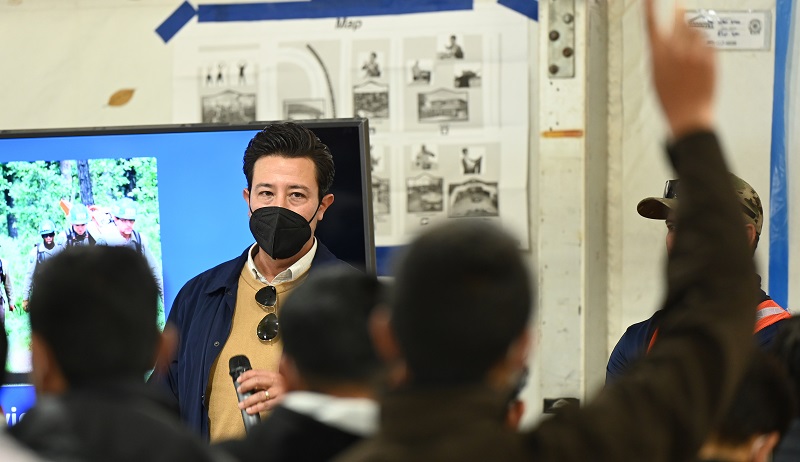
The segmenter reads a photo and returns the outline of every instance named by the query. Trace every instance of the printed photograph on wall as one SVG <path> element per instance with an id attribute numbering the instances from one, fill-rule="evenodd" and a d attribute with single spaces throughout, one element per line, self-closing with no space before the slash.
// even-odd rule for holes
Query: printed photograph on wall
<path id="1" fill-rule="evenodd" d="M 479 174 L 483 173 L 483 168 L 485 153 L 485 147 L 462 147 L 460 153 L 461 174 L 466 175 Z"/>
<path id="2" fill-rule="evenodd" d="M 486 182 L 476 179 L 472 179 L 462 183 L 454 183 L 449 185 L 448 192 L 448 217 L 495 217 L 499 216 L 498 200 L 498 182 Z"/>
<path id="3" fill-rule="evenodd" d="M 387 216 L 391 213 L 390 190 L 390 180 L 373 174 L 372 179 L 373 207 L 373 213 L 377 216 Z"/>
<path id="4" fill-rule="evenodd" d="M 460 60 L 465 58 L 465 51 L 463 47 L 464 42 L 464 38 L 462 34 L 449 34 L 445 35 L 440 35 L 438 39 L 437 54 L 437 59 L 446 60 L 455 59 Z"/>
<path id="5" fill-rule="evenodd" d="M 439 89 L 425 93 L 418 94 L 418 121 L 422 123 L 435 123 L 469 121 L 469 94 L 465 91 L 454 91 L 446 89 Z"/>
<path id="6" fill-rule="evenodd" d="M 233 59 L 210 62 L 201 67 L 200 88 L 200 100 L 203 123 L 244 123 L 256 121 L 257 79 L 255 64 L 245 59 Z"/>
<path id="7" fill-rule="evenodd" d="M 353 87 L 353 103 L 355 116 L 372 119 L 387 119 L 389 116 L 389 85 L 382 84 L 372 81 L 370 81 Z"/>
<path id="8" fill-rule="evenodd" d="M 325 99 L 313 99 L 302 99 L 284 100 L 283 105 L 283 118 L 289 120 L 308 120 L 324 118 L 325 116 Z"/>
<path id="9" fill-rule="evenodd" d="M 361 63 L 360 69 L 362 78 L 365 79 L 373 79 L 382 77 L 385 67 L 385 53 L 372 50 L 372 51 L 358 53 L 358 62 Z"/>
<path id="10" fill-rule="evenodd" d="M 392 171 L 390 161 L 390 154 L 385 146 L 379 145 L 371 145 L 370 149 L 372 188 L 373 212 L 373 223 L 376 236 L 388 236 L 392 235 L 393 229 L 393 222 L 391 214 L 392 209 L 391 202 L 391 185 Z"/>
<path id="11" fill-rule="evenodd" d="M 144 157 L 0 163 L 0 190 L 4 199 L 0 201 L 0 283 L 0 317 L 4 318 L 9 340 L 8 368 L 14 383 L 28 383 L 27 373 L 30 369 L 30 333 L 27 306 L 33 286 L 33 277 L 45 261 L 68 247 L 84 245 L 109 245 L 131 247 L 146 258 L 163 294 L 159 206 L 156 158 Z M 159 305 L 159 328 L 164 326 L 163 300 Z"/>
<path id="12" fill-rule="evenodd" d="M 429 144 L 420 144 L 412 147 L 410 162 L 410 171 L 419 171 L 434 170 L 438 169 L 439 163 L 439 158 L 436 146 Z"/>
<path id="13" fill-rule="evenodd" d="M 407 209 L 408 213 L 440 212 L 444 210 L 444 201 L 443 178 L 424 173 L 415 177 L 407 178 L 406 182 L 407 192 Z"/>
<path id="14" fill-rule="evenodd" d="M 454 79 L 453 84 L 455 88 L 477 88 L 481 86 L 481 68 L 479 64 L 475 63 L 463 64 L 465 63 L 458 63 L 453 66 L 454 72 Z"/>
<path id="15" fill-rule="evenodd" d="M 432 60 L 426 59 L 416 59 L 407 62 L 406 69 L 407 69 L 408 83 L 411 85 L 430 85 L 434 68 Z"/>

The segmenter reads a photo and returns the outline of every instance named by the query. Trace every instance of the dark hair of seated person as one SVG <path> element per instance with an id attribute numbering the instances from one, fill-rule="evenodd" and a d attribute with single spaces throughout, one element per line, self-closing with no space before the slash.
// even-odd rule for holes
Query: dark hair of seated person
<path id="1" fill-rule="evenodd" d="M 50 347 L 59 367 L 70 386 L 93 382 L 132 379 L 142 381 L 145 373 L 152 367 L 160 334 L 157 323 L 159 294 L 158 287 L 146 260 L 133 250 L 125 247 L 90 246 L 69 248 L 43 263 L 35 278 L 29 305 L 31 330 Z"/>
<path id="2" fill-rule="evenodd" d="M 517 241 L 502 229 L 481 220 L 457 220 L 429 230 L 410 245 L 400 263 L 396 275 L 390 322 L 415 386 L 444 386 L 481 383 L 492 366 L 505 356 L 511 344 L 524 333 L 532 310 L 533 292 L 527 269 L 521 257 Z"/>
<path id="3" fill-rule="evenodd" d="M 279 315 L 280 327 L 283 340 L 283 354 L 292 359 L 298 370 L 310 387 L 322 391 L 327 385 L 349 383 L 368 384 L 383 365 L 375 352 L 369 335 L 368 322 L 373 308 L 386 302 L 386 295 L 383 285 L 377 278 L 349 268 L 326 268 L 311 276 L 284 302 Z"/>

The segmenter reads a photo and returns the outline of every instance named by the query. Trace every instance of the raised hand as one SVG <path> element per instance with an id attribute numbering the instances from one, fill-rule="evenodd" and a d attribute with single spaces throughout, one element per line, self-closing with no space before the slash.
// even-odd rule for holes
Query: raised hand
<path id="1" fill-rule="evenodd" d="M 713 109 L 716 74 L 715 51 L 707 45 L 702 34 L 688 26 L 684 20 L 683 9 L 676 9 L 671 33 L 662 32 L 656 22 L 654 10 L 654 0 L 645 0 L 646 24 L 650 44 L 654 85 L 674 138 L 679 138 L 694 131 L 710 129 L 713 124 Z"/>

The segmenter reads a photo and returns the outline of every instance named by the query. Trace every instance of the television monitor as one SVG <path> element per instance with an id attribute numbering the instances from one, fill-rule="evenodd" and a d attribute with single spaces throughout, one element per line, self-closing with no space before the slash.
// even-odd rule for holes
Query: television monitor
<path id="1" fill-rule="evenodd" d="M 0 261 L 3 272 L 9 275 L 15 292 L 12 301 L 17 309 L 12 313 L 4 306 L 11 349 L 7 365 L 10 386 L 0 391 L 0 402 L 6 410 L 8 423 L 12 425 L 32 402 L 32 390 L 26 384 L 30 361 L 27 346 L 30 340 L 26 317 L 21 306 L 30 261 L 40 253 L 40 230 L 51 221 L 58 241 L 68 237 L 60 234 L 70 228 L 68 212 L 77 204 L 87 204 L 91 216 L 90 231 L 109 236 L 110 216 L 123 197 L 132 197 L 136 215 L 135 227 L 152 256 L 154 270 L 163 275 L 164 302 L 163 317 L 167 316 L 176 294 L 187 280 L 205 270 L 239 255 L 254 241 L 248 226 L 248 207 L 241 194 L 247 185 L 242 169 L 242 157 L 249 140 L 269 122 L 256 122 L 242 125 L 211 125 L 203 124 L 81 129 L 0 131 L 0 237 Z M 332 151 L 336 172 L 332 189 L 335 199 L 315 233 L 339 258 L 364 271 L 375 274 L 376 268 L 373 230 L 368 125 L 366 118 L 294 121 L 312 130 Z"/>

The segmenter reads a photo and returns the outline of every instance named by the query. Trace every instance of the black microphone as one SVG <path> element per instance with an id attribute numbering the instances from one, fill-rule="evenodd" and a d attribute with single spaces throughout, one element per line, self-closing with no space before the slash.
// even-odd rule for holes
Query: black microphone
<path id="1" fill-rule="evenodd" d="M 229 363 L 230 374 L 232 378 L 237 395 L 238 401 L 240 403 L 255 393 L 253 391 L 242 393 L 238 391 L 239 384 L 237 381 L 238 377 L 244 372 L 252 369 L 249 359 L 243 355 L 236 355 L 238 356 L 231 357 Z M 256 424 L 260 423 L 260 415 L 257 413 L 252 415 L 247 413 L 245 409 L 242 409 L 241 411 L 245 429 L 248 433 Z"/>

